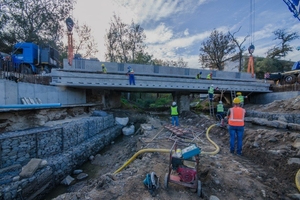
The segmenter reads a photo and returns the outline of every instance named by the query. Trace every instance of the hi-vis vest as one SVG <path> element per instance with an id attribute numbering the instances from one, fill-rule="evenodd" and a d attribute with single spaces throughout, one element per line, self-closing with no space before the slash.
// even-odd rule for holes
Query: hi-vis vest
<path id="1" fill-rule="evenodd" d="M 217 112 L 224 112 L 224 108 L 223 104 L 218 104 L 217 107 Z"/>
<path id="2" fill-rule="evenodd" d="M 210 87 L 208 91 L 208 93 L 213 94 L 214 92 L 214 88 L 212 87 Z"/>
<path id="3" fill-rule="evenodd" d="M 245 109 L 244 109 L 240 107 L 232 107 L 234 108 L 230 108 L 230 115 L 228 120 L 228 124 L 232 126 L 244 126 L 244 119 L 245 113 Z"/>
<path id="4" fill-rule="evenodd" d="M 178 113 L 177 106 L 171 106 L 171 116 L 178 116 Z"/>
<path id="5" fill-rule="evenodd" d="M 240 96 L 242 95 L 238 96 L 239 99 L 242 104 L 244 101 L 244 96 Z"/>

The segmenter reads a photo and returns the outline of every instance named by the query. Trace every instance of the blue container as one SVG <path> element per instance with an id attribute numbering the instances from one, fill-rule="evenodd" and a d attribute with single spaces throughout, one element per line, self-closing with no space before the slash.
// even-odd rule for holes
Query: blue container
<path id="1" fill-rule="evenodd" d="M 182 150 L 182 155 L 183 159 L 188 159 L 196 155 L 200 154 L 201 151 L 199 147 L 198 147 L 194 144 L 190 146 L 183 149 Z"/>

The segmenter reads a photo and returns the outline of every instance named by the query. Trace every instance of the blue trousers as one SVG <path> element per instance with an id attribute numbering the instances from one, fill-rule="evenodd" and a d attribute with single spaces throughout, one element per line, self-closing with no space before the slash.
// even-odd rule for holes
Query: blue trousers
<path id="1" fill-rule="evenodd" d="M 172 125 L 179 126 L 179 123 L 178 116 L 172 116 Z"/>
<path id="2" fill-rule="evenodd" d="M 239 155 L 243 154 L 242 153 L 243 138 L 244 132 L 244 126 L 229 126 L 230 141 L 230 152 L 233 153 L 234 153 L 235 150 L 235 146 L 237 146 L 237 151 L 235 152 Z"/>
<path id="3" fill-rule="evenodd" d="M 214 94 L 212 93 L 208 93 L 210 101 L 214 100 L 213 99 Z"/>
<path id="4" fill-rule="evenodd" d="M 129 84 L 132 85 L 132 84 L 135 85 L 135 79 L 134 74 L 129 74 Z"/>

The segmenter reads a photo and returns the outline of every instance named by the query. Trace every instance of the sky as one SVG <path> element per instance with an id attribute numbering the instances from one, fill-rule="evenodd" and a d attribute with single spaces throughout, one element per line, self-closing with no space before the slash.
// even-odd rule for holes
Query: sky
<path id="1" fill-rule="evenodd" d="M 104 61 L 104 54 L 106 50 L 104 38 L 109 28 L 112 17 L 115 14 L 121 18 L 122 22 L 129 24 L 133 21 L 141 26 L 144 30 L 146 37 L 145 43 L 147 47 L 146 51 L 155 58 L 159 59 L 176 61 L 181 58 L 188 63 L 188 67 L 193 68 L 200 68 L 199 57 L 201 43 L 209 38 L 210 33 L 215 29 L 224 33 L 230 32 L 235 34 L 240 42 L 248 35 L 250 35 L 244 44 L 247 49 L 251 44 L 251 40 L 255 48 L 253 56 L 257 56 L 266 57 L 267 50 L 279 44 L 280 40 L 274 40 L 275 36 L 273 32 L 278 29 L 284 29 L 288 32 L 296 32 L 300 34 L 300 21 L 294 17 L 283 0 L 77 0 L 77 3 L 72 13 L 73 17 L 78 20 L 80 24 L 84 23 L 91 27 L 93 36 L 98 45 L 98 50 L 97 59 Z M 296 47 L 300 46 L 300 38 L 289 44 L 295 49 L 286 56 L 286 60 L 296 61 L 300 60 L 300 51 L 296 51 Z"/>

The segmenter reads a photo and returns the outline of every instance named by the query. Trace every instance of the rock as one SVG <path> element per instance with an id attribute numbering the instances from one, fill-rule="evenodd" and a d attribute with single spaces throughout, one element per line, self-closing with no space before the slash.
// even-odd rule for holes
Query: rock
<path id="1" fill-rule="evenodd" d="M 13 178 L 14 183 L 15 182 L 20 180 L 20 176 L 16 176 L 14 177 Z"/>
<path id="2" fill-rule="evenodd" d="M 39 168 L 42 168 L 48 165 L 48 164 L 47 160 L 42 160 L 42 161 L 39 166 Z"/>
<path id="3" fill-rule="evenodd" d="M 291 164 L 298 164 L 299 166 L 300 162 L 300 158 L 289 158 L 288 161 L 289 166 Z"/>
<path id="4" fill-rule="evenodd" d="M 89 157 L 90 162 L 91 161 L 93 161 L 95 157 L 92 155 Z"/>
<path id="5" fill-rule="evenodd" d="M 103 117 L 108 115 L 107 112 L 103 111 L 94 110 L 91 115 L 92 116 L 102 116 Z"/>
<path id="6" fill-rule="evenodd" d="M 256 148 L 259 148 L 259 146 L 258 142 L 255 141 L 252 146 Z"/>
<path id="7" fill-rule="evenodd" d="M 91 163 L 91 164 L 96 165 L 97 165 L 101 166 L 103 158 L 100 154 L 97 154 L 94 159 Z"/>
<path id="8" fill-rule="evenodd" d="M 278 119 L 278 121 L 287 122 L 287 119 L 283 116 L 279 116 Z"/>
<path id="9" fill-rule="evenodd" d="M 88 174 L 84 173 L 80 173 L 77 177 L 77 180 L 82 180 L 88 177 Z"/>
<path id="10" fill-rule="evenodd" d="M 123 134 L 127 136 L 130 135 L 134 134 L 135 130 L 135 129 L 134 125 L 129 126 L 131 127 L 124 127 L 122 130 Z"/>
<path id="11" fill-rule="evenodd" d="M 211 195 L 209 199 L 210 200 L 219 200 L 219 198 L 213 195 Z"/>
<path id="12" fill-rule="evenodd" d="M 77 169 L 72 172 L 74 173 L 72 174 L 77 175 L 83 172 L 83 170 L 79 169 Z"/>
<path id="13" fill-rule="evenodd" d="M 124 118 L 115 117 L 115 119 L 116 123 L 120 125 L 125 126 L 128 124 L 129 120 L 129 118 L 128 117 Z"/>
<path id="14" fill-rule="evenodd" d="M 141 124 L 141 130 L 142 132 L 147 131 L 149 131 L 153 129 L 153 126 L 150 124 Z"/>
<path id="15" fill-rule="evenodd" d="M 300 138 L 298 138 L 293 142 L 292 146 L 295 148 L 298 148 L 299 150 L 300 146 Z"/>
<path id="16" fill-rule="evenodd" d="M 272 136 L 267 140 L 270 142 L 277 142 L 278 140 L 276 137 Z"/>
<path id="17" fill-rule="evenodd" d="M 298 124 L 292 123 L 288 123 L 287 127 L 288 125 L 288 129 L 296 130 L 299 131 L 300 129 L 300 125 Z"/>
<path id="18" fill-rule="evenodd" d="M 274 120 L 273 121 L 269 121 L 266 125 L 272 127 L 284 129 L 288 128 L 287 127 L 287 123 L 282 121 Z"/>
<path id="19" fill-rule="evenodd" d="M 62 183 L 60 184 L 66 185 L 70 185 L 75 179 L 69 175 L 68 176 L 60 182 Z"/>
<path id="20" fill-rule="evenodd" d="M 34 158 L 30 160 L 27 165 L 25 165 L 22 169 L 21 173 L 19 175 L 23 178 L 27 178 L 32 176 L 36 171 L 39 167 L 39 166 L 42 161 L 43 160 L 39 159 Z"/>

